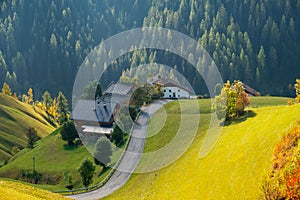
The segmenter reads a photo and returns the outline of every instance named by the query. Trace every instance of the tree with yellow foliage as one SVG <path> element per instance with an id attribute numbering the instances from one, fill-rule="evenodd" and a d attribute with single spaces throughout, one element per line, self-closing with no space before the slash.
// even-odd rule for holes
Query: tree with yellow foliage
<path id="1" fill-rule="evenodd" d="M 220 95 L 216 96 L 214 102 L 213 106 L 219 120 L 225 120 L 226 121 L 236 117 L 241 116 L 245 113 L 245 108 L 250 105 L 250 100 L 248 95 L 245 91 L 243 84 L 241 81 L 234 81 L 233 85 L 228 80 L 223 86 L 222 90 Z"/>
<path id="2" fill-rule="evenodd" d="M 12 93 L 10 88 L 8 84 L 6 83 L 4 83 L 2 89 L 2 93 L 7 95 L 12 96 Z"/>
<path id="3" fill-rule="evenodd" d="M 33 103 L 33 92 L 32 88 L 29 88 L 28 93 L 28 103 L 31 104 Z"/>
<path id="4" fill-rule="evenodd" d="M 14 92 L 13 97 L 14 99 L 19 100 L 17 94 L 15 93 Z"/>
<path id="5" fill-rule="evenodd" d="M 236 111 L 238 116 L 243 115 L 244 113 L 245 108 L 250 105 L 250 100 L 248 95 L 245 91 L 245 89 L 242 82 L 240 81 L 235 81 L 232 86 L 232 88 L 236 94 Z"/>
<path id="6" fill-rule="evenodd" d="M 28 96 L 24 94 L 22 96 L 22 102 L 28 103 Z"/>
<path id="7" fill-rule="evenodd" d="M 297 103 L 300 103 L 300 79 L 296 79 L 296 83 L 294 87 L 295 87 L 296 93 L 296 98 L 295 99 Z"/>

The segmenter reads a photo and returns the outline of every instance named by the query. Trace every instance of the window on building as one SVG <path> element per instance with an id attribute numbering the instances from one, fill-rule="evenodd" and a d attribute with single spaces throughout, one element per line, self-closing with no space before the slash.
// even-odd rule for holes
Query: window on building
<path id="1" fill-rule="evenodd" d="M 169 92 L 172 92 L 170 89 Z"/>
<path id="2" fill-rule="evenodd" d="M 170 99 L 172 96 L 173 95 L 169 95 Z"/>
<path id="3" fill-rule="evenodd" d="M 180 89 L 178 89 L 178 92 L 180 92 Z"/>
<path id="4" fill-rule="evenodd" d="M 178 98 L 180 98 L 180 95 L 178 95 Z"/>
<path id="5" fill-rule="evenodd" d="M 166 92 L 166 90 L 163 91 Z"/>

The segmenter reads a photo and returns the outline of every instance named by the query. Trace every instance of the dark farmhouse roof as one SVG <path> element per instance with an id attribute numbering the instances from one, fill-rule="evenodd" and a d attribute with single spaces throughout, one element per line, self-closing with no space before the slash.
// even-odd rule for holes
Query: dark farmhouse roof
<path id="1" fill-rule="evenodd" d="M 164 86 L 165 87 L 177 87 L 187 91 L 190 93 L 191 93 L 191 90 L 188 88 L 180 85 L 180 83 L 171 79 L 166 77 L 163 77 L 159 79 L 153 81 L 152 84 L 158 84 L 158 83 Z"/>
<path id="2" fill-rule="evenodd" d="M 259 93 L 254 89 L 250 87 L 250 86 L 243 83 L 244 89 L 245 87 L 245 92 L 250 95 L 254 96 L 258 96 Z"/>
<path id="3" fill-rule="evenodd" d="M 107 88 L 104 93 L 105 94 L 114 94 L 125 95 L 129 94 L 129 92 L 133 89 L 134 85 L 130 83 L 116 82 L 112 82 Z"/>
<path id="4" fill-rule="evenodd" d="M 75 120 L 104 123 L 109 123 L 113 116 L 114 112 L 118 105 L 120 106 L 126 99 L 130 98 L 129 94 L 133 91 L 134 86 L 133 84 L 118 82 L 112 82 L 107 88 L 104 93 L 100 98 L 95 101 L 89 100 L 79 100 L 72 113 L 72 118 Z"/>

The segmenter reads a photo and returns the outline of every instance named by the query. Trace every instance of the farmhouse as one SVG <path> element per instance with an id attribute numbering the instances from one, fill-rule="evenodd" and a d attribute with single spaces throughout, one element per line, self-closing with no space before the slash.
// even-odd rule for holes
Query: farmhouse
<path id="1" fill-rule="evenodd" d="M 165 77 L 156 76 L 152 82 L 152 84 L 158 84 L 162 85 L 162 89 L 164 94 L 163 98 L 179 99 L 186 98 L 190 98 L 191 91 L 186 87 L 180 85 L 180 83 L 169 78 Z"/>
<path id="2" fill-rule="evenodd" d="M 81 127 L 82 133 L 95 134 L 100 134 L 108 136 L 111 133 L 113 124 L 118 115 L 118 112 L 122 103 L 129 101 L 130 95 L 134 90 L 134 86 L 133 84 L 117 82 L 112 82 L 106 89 L 101 97 L 95 101 L 89 100 L 81 100 L 76 104 L 75 108 L 72 113 L 72 117 L 77 127 Z"/>
<path id="3" fill-rule="evenodd" d="M 245 87 L 245 92 L 250 95 L 253 96 L 259 96 L 259 93 L 254 89 L 250 87 L 250 86 L 243 83 L 244 89 Z"/>

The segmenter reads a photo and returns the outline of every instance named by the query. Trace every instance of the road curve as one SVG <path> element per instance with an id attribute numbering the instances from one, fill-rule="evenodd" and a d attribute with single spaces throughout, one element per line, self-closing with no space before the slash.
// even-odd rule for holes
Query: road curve
<path id="1" fill-rule="evenodd" d="M 161 107 L 165 104 L 169 102 L 169 100 L 164 100 L 155 102 L 148 106 L 143 108 L 141 113 L 138 118 L 136 123 L 133 128 L 130 142 L 129 142 L 127 150 L 124 155 L 119 165 L 116 170 L 112 176 L 104 186 L 96 190 L 89 192 L 76 195 L 67 196 L 73 199 L 80 200 L 95 200 L 100 199 L 111 194 L 125 184 L 135 169 L 141 157 L 144 147 L 145 139 L 146 137 L 149 120 L 154 113 Z"/>

